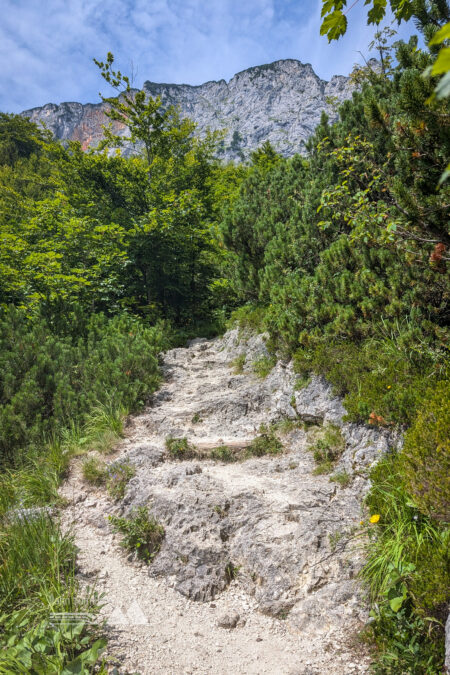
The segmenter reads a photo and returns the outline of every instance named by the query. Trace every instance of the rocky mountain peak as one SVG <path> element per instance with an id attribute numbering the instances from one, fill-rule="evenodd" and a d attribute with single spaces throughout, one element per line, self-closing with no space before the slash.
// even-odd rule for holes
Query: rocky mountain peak
<path id="1" fill-rule="evenodd" d="M 157 83 L 145 81 L 143 89 L 153 96 L 160 96 L 164 103 L 178 105 L 183 116 L 188 116 L 196 122 L 200 135 L 207 130 L 225 130 L 226 134 L 219 152 L 225 159 L 242 160 L 265 141 L 270 141 L 277 150 L 286 156 L 302 151 L 318 123 L 323 110 L 333 120 L 337 118 L 336 106 L 345 99 L 350 98 L 354 87 L 348 77 L 335 75 L 328 82 L 318 77 L 310 64 L 304 64 L 294 59 L 285 59 L 249 68 L 238 73 L 229 80 L 210 81 L 200 85 Z M 105 104 L 62 103 L 58 105 L 51 104 L 25 111 L 21 113 L 37 123 L 44 123 L 59 140 L 79 140 L 83 147 L 96 146 L 102 137 L 102 125 L 108 122 L 105 113 Z M 115 133 L 126 133 L 118 125 Z M 131 155 L 137 149 L 130 147 L 127 151 Z"/>

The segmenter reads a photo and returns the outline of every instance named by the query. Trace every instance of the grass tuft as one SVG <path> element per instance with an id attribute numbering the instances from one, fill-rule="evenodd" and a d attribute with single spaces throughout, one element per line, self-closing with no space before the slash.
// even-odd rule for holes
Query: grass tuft
<path id="1" fill-rule="evenodd" d="M 246 357 L 245 353 L 241 353 L 234 359 L 230 362 L 230 365 L 233 369 L 233 373 L 237 375 L 242 374 L 244 370 L 244 366 L 246 361 Z"/>
<path id="2" fill-rule="evenodd" d="M 225 445 L 221 445 L 211 450 L 210 457 L 211 459 L 229 463 L 231 462 L 235 462 L 237 458 L 236 456 L 229 447 Z"/>
<path id="3" fill-rule="evenodd" d="M 257 360 L 252 363 L 252 369 L 256 376 L 262 379 L 266 378 L 270 373 L 276 364 L 276 358 L 273 356 L 263 356 Z"/>
<path id="4" fill-rule="evenodd" d="M 261 434 L 253 440 L 251 444 L 246 448 L 246 457 L 260 457 L 266 455 L 277 455 L 283 453 L 283 446 L 277 437 L 273 428 L 265 425 L 261 425 L 260 430 Z"/>
<path id="5" fill-rule="evenodd" d="M 165 445 L 171 457 L 178 459 L 187 459 L 192 458 L 195 454 L 194 450 L 190 445 L 186 437 L 175 438 L 173 437 L 168 437 L 165 441 Z"/>

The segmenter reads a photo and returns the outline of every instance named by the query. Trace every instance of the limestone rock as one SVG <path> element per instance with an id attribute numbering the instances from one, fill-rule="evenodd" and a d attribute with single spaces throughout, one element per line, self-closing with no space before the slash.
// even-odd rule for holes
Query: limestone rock
<path id="1" fill-rule="evenodd" d="M 228 629 L 232 629 L 236 627 L 240 619 L 240 617 L 238 613 L 223 614 L 218 620 L 216 624 L 220 627 Z"/>
<path id="2" fill-rule="evenodd" d="M 346 413 L 345 409 L 342 404 L 341 400 L 333 395 L 331 385 L 322 377 L 313 375 L 309 384 L 305 388 L 295 392 L 295 409 L 299 417 L 305 421 L 317 423 L 331 423 L 341 425 L 343 417 Z"/>
<path id="3" fill-rule="evenodd" d="M 149 439 L 128 451 L 128 459 L 136 464 L 136 475 L 129 483 L 121 508 L 124 514 L 145 503 L 165 528 L 165 540 L 147 572 L 154 578 L 164 577 L 174 589 L 191 600 L 205 602 L 214 600 L 237 580 L 242 582 L 262 613 L 287 619 L 292 629 L 320 636 L 355 621 L 362 622 L 367 618 L 356 578 L 362 561 L 362 552 L 353 542 L 351 534 L 362 518 L 362 496 L 368 485 L 367 468 L 394 444 L 388 431 L 344 422 L 345 409 L 324 378 L 313 376 L 308 386 L 298 392 L 293 364 L 279 361 L 264 380 L 252 375 L 251 362 L 268 354 L 264 336 L 246 336 L 233 329 L 220 339 L 191 341 L 188 348 L 173 349 L 164 355 L 163 366 L 167 380 L 148 408 L 135 422 L 149 430 Z M 205 450 L 228 444 L 231 450 L 244 447 L 260 433 L 260 427 L 286 418 L 340 426 L 346 445 L 336 470 L 347 471 L 353 482 L 343 490 L 325 476 L 313 476 L 314 461 L 309 450 L 308 429 L 294 428 L 281 438 L 285 451 L 282 455 L 250 458 L 243 462 L 227 463 L 206 459 Z M 197 458 L 181 461 L 170 459 L 164 449 L 165 437 L 170 434 L 187 438 Z M 231 362 L 241 353 L 247 354 L 246 374 L 234 375 Z"/>
<path id="4" fill-rule="evenodd" d="M 223 80 L 207 82 L 199 86 L 145 82 L 143 89 L 154 97 L 160 96 L 164 104 L 180 105 L 182 116 L 187 116 L 197 123 L 200 136 L 208 130 L 226 130 L 226 134 L 219 154 L 226 160 L 241 160 L 249 157 L 250 153 L 267 140 L 286 157 L 304 150 L 306 142 L 319 122 L 322 111 L 326 112 L 332 121 L 337 119 L 336 106 L 351 97 L 354 87 L 348 77 L 335 74 L 328 83 L 318 77 L 310 64 L 304 64 L 292 58 L 248 69 L 236 74 L 229 82 Z M 44 122 L 58 140 L 79 140 L 83 147 L 96 146 L 103 136 L 102 125 L 110 122 L 104 113 L 106 104 L 82 104 L 74 102 L 66 102 L 59 105 L 51 103 L 25 111 L 23 114 L 35 122 Z M 119 122 L 113 122 L 113 133 L 124 136 L 129 134 Z M 132 154 L 138 151 L 137 147 L 127 146 L 125 154 Z"/>

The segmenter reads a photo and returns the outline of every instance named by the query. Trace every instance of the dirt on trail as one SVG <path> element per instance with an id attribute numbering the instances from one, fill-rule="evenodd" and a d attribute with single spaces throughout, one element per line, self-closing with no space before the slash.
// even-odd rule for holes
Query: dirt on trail
<path id="1" fill-rule="evenodd" d="M 264 380 L 253 374 L 251 363 L 268 356 L 261 336 L 244 340 L 235 330 L 216 340 L 194 340 L 187 348 L 171 350 L 163 356 L 164 383 L 142 413 L 128 420 L 126 433 L 106 462 L 128 461 L 136 469 L 121 502 L 114 502 L 104 489 L 91 486 L 82 477 L 82 457 L 75 460 L 61 492 L 69 504 L 64 512 L 64 525 L 73 529 L 77 546 L 80 578 L 103 594 L 103 616 L 107 619 L 108 656 L 117 673 L 180 675 L 197 674 L 349 675 L 368 672 L 369 656 L 358 635 L 369 618 L 357 577 L 362 561 L 361 539 L 357 536 L 369 466 L 391 443 L 384 432 L 342 423 L 343 407 L 324 380 L 314 377 L 300 389 L 291 364 L 278 363 Z M 144 504 L 165 528 L 165 539 L 154 561 L 148 565 L 120 547 L 120 536 L 112 532 L 107 516 L 111 514 L 126 515 Z M 281 420 L 292 420 L 277 427 L 276 433 L 283 446 L 283 453 L 226 462 L 209 458 L 211 448 L 225 446 L 240 454 L 267 426 Z M 344 487 L 327 475 L 313 475 L 315 464 L 310 447 L 328 425 L 343 438 L 340 458 L 333 472 L 347 475 Z M 187 461 L 171 458 L 164 444 L 168 437 L 186 437 L 195 452 Z M 236 375 L 230 363 L 245 353 L 244 371 Z"/>

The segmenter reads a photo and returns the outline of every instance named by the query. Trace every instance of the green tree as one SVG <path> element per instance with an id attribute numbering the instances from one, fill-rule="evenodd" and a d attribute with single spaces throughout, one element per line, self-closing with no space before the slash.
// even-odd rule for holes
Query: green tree
<path id="1" fill-rule="evenodd" d="M 128 129 L 130 135 L 125 137 L 113 132 L 111 127 L 104 127 L 105 138 L 100 147 L 122 147 L 125 142 L 142 143 L 148 167 L 149 180 L 151 180 L 152 166 L 157 157 L 166 160 L 175 154 L 182 155 L 189 145 L 189 141 L 196 124 L 186 118 L 181 120 L 178 109 L 173 106 L 163 107 L 161 97 L 154 98 L 142 90 L 132 89 L 129 77 L 113 69 L 114 59 L 113 53 L 109 52 L 104 62 L 94 59 L 94 63 L 98 66 L 105 81 L 117 91 L 118 95 L 113 97 L 107 97 L 101 96 L 103 102 L 108 104 L 109 108 L 105 113 L 111 120 Z"/>

